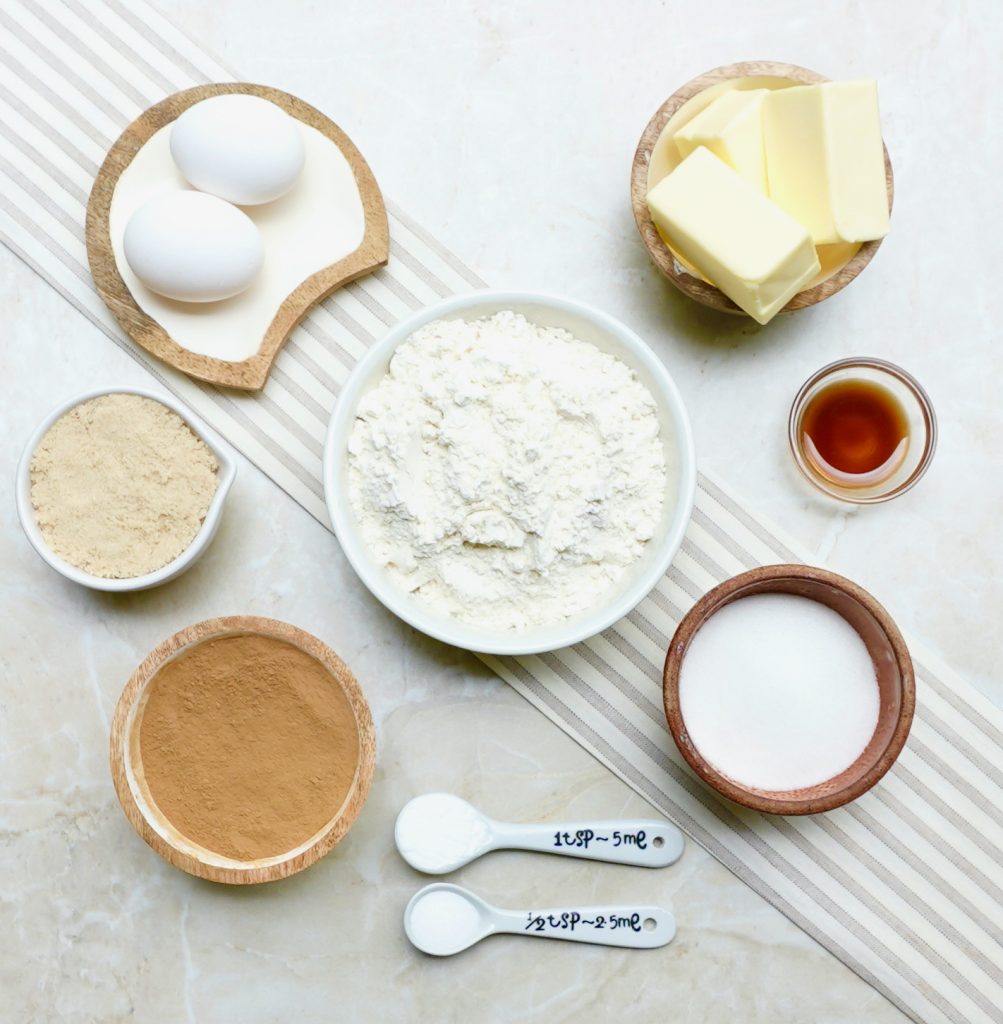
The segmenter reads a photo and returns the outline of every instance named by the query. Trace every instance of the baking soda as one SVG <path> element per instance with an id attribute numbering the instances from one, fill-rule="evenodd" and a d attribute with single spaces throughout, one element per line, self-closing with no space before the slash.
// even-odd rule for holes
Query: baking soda
<path id="1" fill-rule="evenodd" d="M 879 709 L 879 692 L 874 667 L 862 638 L 841 615 L 817 601 L 793 595 L 763 594 L 741 598 L 712 615 L 693 637 L 683 662 L 679 683 L 680 708 L 691 740 L 707 762 L 739 784 L 772 792 L 816 785 L 841 773 L 861 755 L 876 728 Z"/>
<path id="2" fill-rule="evenodd" d="M 481 919 L 477 910 L 464 896 L 449 890 L 434 890 L 422 896 L 412 907 L 409 922 L 410 939 L 422 950 L 433 955 L 450 955 L 466 948 L 481 929 Z"/>

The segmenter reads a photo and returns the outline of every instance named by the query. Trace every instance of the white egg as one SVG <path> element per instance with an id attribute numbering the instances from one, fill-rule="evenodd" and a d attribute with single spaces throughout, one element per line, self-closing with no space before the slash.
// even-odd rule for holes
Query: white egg
<path id="1" fill-rule="evenodd" d="M 240 205 L 256 205 L 272 201 L 289 191 L 301 173 L 306 155 L 300 125 L 276 105 L 259 97 L 240 94 L 226 94 L 204 100 L 187 109 L 172 125 L 170 137 L 171 154 L 183 176 L 194 187 Z"/>
<path id="2" fill-rule="evenodd" d="M 190 302 L 210 302 L 228 298 L 246 290 L 261 269 L 264 252 L 259 229 L 243 211 L 219 198 L 199 192 L 178 190 L 162 194 L 144 204 L 133 213 L 126 226 L 123 239 L 124 256 L 133 273 L 151 290 L 168 298 Z"/>

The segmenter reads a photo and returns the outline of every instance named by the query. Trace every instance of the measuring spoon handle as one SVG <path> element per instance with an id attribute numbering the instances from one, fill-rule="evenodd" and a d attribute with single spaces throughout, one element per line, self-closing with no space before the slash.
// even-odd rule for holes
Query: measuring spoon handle
<path id="1" fill-rule="evenodd" d="M 667 822 L 655 820 L 622 820 L 610 821 L 538 825 L 494 823 L 496 848 L 528 850 L 578 858 L 645 867 L 663 867 L 675 862 L 682 854 L 684 842 L 681 831 Z"/>
<path id="2" fill-rule="evenodd" d="M 676 925 L 673 915 L 663 908 L 652 906 L 613 906 L 599 906 L 533 909 L 524 912 L 501 910 L 495 911 L 494 930 L 500 932 L 627 948 L 656 948 L 668 944 L 676 935 Z"/>

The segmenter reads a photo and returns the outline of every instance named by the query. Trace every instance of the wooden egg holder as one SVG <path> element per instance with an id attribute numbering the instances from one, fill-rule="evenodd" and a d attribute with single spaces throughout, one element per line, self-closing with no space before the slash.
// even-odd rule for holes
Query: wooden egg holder
<path id="1" fill-rule="evenodd" d="M 110 149 L 96 177 L 88 203 L 86 219 L 86 243 L 89 265 L 97 290 L 124 331 L 141 347 L 171 366 L 191 376 L 221 386 L 252 391 L 262 389 L 279 349 L 312 306 L 345 284 L 386 264 L 389 256 L 389 229 L 383 197 L 367 162 L 345 133 L 319 110 L 291 95 L 270 87 L 245 83 L 201 85 L 175 94 L 152 107 L 129 125 Z M 146 142 L 190 107 L 206 99 L 225 94 L 253 95 L 274 103 L 298 121 L 319 131 L 339 148 L 352 169 L 364 212 L 365 229 L 362 241 L 351 254 L 309 276 L 281 303 L 254 355 L 239 361 L 228 361 L 190 351 L 179 344 L 138 305 L 119 272 L 110 235 L 110 216 L 114 192 L 120 177 Z"/>

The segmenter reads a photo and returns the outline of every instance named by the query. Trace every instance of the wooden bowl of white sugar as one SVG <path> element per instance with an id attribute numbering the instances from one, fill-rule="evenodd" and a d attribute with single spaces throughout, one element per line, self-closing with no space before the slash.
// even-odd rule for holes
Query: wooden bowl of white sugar
<path id="1" fill-rule="evenodd" d="M 912 662 L 903 637 L 885 609 L 860 586 L 827 570 L 801 565 L 762 566 L 732 578 L 707 593 L 682 620 L 669 646 L 663 674 L 663 695 L 668 727 L 681 754 L 700 779 L 734 803 L 770 814 L 801 815 L 828 811 L 853 801 L 875 785 L 890 768 L 906 743 L 916 703 Z"/>

